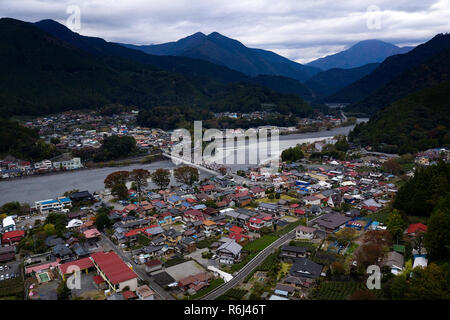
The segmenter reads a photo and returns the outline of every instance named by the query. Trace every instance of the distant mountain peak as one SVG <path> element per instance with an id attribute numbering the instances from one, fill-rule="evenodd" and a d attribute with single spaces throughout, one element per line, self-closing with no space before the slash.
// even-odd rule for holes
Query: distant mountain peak
<path id="1" fill-rule="evenodd" d="M 377 39 L 369 39 L 360 41 L 351 46 L 347 49 L 337 53 L 307 63 L 307 65 L 317 67 L 323 70 L 328 70 L 334 68 L 345 68 L 345 69 L 358 67 L 370 63 L 378 63 L 383 61 L 388 57 L 397 54 L 402 54 L 410 51 L 413 47 L 405 47 L 401 48 L 393 44 Z"/>

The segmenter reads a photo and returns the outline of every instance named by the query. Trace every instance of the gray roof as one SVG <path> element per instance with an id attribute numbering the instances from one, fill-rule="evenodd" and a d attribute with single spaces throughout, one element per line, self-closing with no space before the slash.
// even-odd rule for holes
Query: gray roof
<path id="1" fill-rule="evenodd" d="M 289 272 L 290 275 L 298 277 L 304 277 L 314 279 L 320 276 L 321 272 L 322 272 L 323 266 L 312 261 L 306 258 L 296 258 L 296 259 Z"/>
<path id="2" fill-rule="evenodd" d="M 241 252 L 242 248 L 242 247 L 233 240 L 223 243 L 217 250 L 218 252 L 222 251 L 227 252 L 229 252 L 236 256 L 237 255 Z"/>

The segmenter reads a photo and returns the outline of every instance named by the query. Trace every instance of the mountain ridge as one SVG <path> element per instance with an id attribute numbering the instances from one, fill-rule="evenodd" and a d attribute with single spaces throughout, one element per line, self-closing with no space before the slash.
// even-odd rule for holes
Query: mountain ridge
<path id="1" fill-rule="evenodd" d="M 399 47 L 390 43 L 375 39 L 366 40 L 360 41 L 353 45 L 349 48 L 334 54 L 323 57 L 312 61 L 306 64 L 307 65 L 319 68 L 325 71 L 334 68 L 342 68 L 346 69 L 359 67 L 371 63 L 380 63 L 390 56 L 397 54 L 402 54 L 409 51 L 414 47 Z"/>

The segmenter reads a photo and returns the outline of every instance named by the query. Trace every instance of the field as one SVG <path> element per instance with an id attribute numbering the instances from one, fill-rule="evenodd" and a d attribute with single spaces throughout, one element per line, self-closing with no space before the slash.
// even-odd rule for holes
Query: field
<path id="1" fill-rule="evenodd" d="M 268 246 L 278 238 L 274 235 L 268 234 L 270 235 L 265 235 L 249 243 L 245 246 L 244 245 L 243 249 L 251 253 L 255 252 L 259 252 L 261 251 Z"/>
<path id="2" fill-rule="evenodd" d="M 323 282 L 319 284 L 317 288 L 314 289 L 312 296 L 313 300 L 345 300 L 349 298 L 354 292 L 358 290 L 362 290 L 366 289 L 365 285 L 360 282 L 340 282 L 333 281 L 329 282 Z"/>

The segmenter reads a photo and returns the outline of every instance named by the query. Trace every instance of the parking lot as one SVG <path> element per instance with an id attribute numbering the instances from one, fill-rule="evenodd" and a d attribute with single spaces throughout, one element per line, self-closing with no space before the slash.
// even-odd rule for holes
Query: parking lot
<path id="1" fill-rule="evenodd" d="M 9 279 L 16 277 L 20 275 L 19 262 L 11 262 L 7 263 L 0 263 L 0 281 L 1 281 Z"/>

